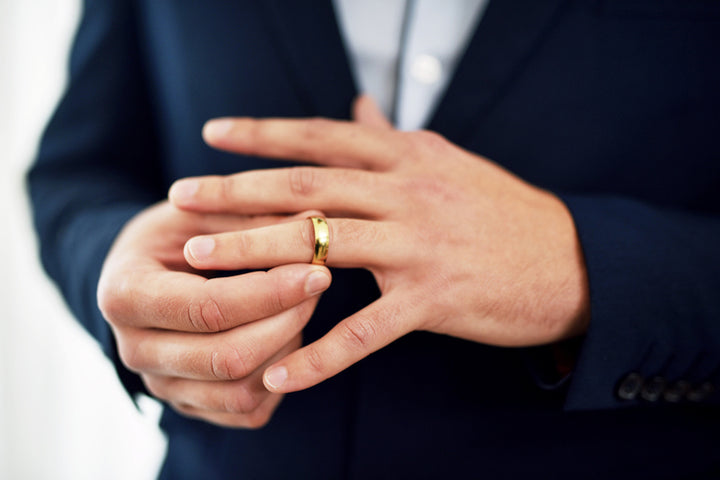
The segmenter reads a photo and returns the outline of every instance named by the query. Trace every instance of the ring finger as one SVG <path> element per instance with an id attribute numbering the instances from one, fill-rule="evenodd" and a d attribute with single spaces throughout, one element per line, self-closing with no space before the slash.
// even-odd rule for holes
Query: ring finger
<path id="1" fill-rule="evenodd" d="M 247 269 L 268 268 L 282 264 L 308 262 L 312 261 L 315 242 L 313 226 L 309 220 L 295 222 L 248 230 L 192 238 L 185 244 L 185 258 L 192 266 L 199 269 Z M 328 266 L 347 268 L 382 268 L 395 263 L 405 250 L 400 237 L 394 231 L 392 222 L 386 221 L 381 222 L 351 219 L 327 219 L 329 234 L 329 248 L 326 262 Z"/>
<path id="2" fill-rule="evenodd" d="M 156 396 L 165 400 L 173 405 L 200 411 L 239 415 L 250 415 L 272 396 L 279 396 L 270 392 L 263 386 L 262 377 L 264 368 L 299 348 L 301 344 L 301 337 L 299 333 L 287 344 L 250 375 L 240 380 L 217 382 L 150 374 L 143 376 L 146 386 Z"/>
<path id="3" fill-rule="evenodd" d="M 258 429 L 266 425 L 284 396 L 279 394 L 272 394 L 265 399 L 255 410 L 249 413 L 241 414 L 211 411 L 201 409 L 185 404 L 171 403 L 172 407 L 177 411 L 186 416 L 202 420 L 224 427 L 254 429 Z"/>

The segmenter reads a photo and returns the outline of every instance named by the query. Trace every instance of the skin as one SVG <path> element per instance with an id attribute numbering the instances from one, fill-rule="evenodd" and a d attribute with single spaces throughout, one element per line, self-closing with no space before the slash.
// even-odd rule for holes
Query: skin
<path id="1" fill-rule="evenodd" d="M 183 414 L 225 426 L 248 428 L 258 428 L 267 424 L 283 395 L 269 392 L 262 384 L 262 374 L 267 367 L 300 347 L 302 329 L 310 318 L 321 292 L 331 283 L 328 268 L 303 264 L 288 264 L 264 271 L 224 278 L 207 279 L 203 271 L 194 270 L 185 260 L 182 247 L 193 236 L 246 229 L 292 221 L 294 217 L 198 214 L 180 211 L 165 201 L 144 211 L 128 222 L 110 250 L 103 267 L 98 289 L 99 305 L 117 340 L 120 358 L 127 367 L 139 374 L 150 392 Z M 309 211 L 297 218 L 319 213 Z"/>
<path id="2" fill-rule="evenodd" d="M 584 332 L 589 321 L 587 279 L 572 220 L 563 203 L 549 193 L 532 187 L 485 159 L 457 148 L 430 132 L 396 133 L 371 101 L 363 97 L 356 103 L 354 123 L 323 120 L 261 120 L 241 119 L 209 124 L 204 133 L 209 144 L 229 151 L 301 160 L 321 166 L 249 172 L 231 176 L 183 180 L 172 187 L 169 200 L 142 211 L 125 226 L 106 258 L 98 288 L 98 303 L 117 340 L 120 358 L 127 367 L 139 374 L 151 393 L 185 415 L 228 427 L 259 428 L 269 422 L 285 392 L 300 390 L 320 382 L 412 330 L 426 330 L 495 345 L 513 346 L 552 343 Z M 301 333 L 331 278 L 328 268 L 307 264 L 312 257 L 313 231 L 307 216 L 327 215 L 331 237 L 328 266 L 363 267 L 373 272 L 382 292 L 381 299 L 339 324 L 321 340 L 301 348 Z M 211 279 L 212 270 L 258 269 L 243 275 Z"/>
<path id="3" fill-rule="evenodd" d="M 198 214 L 272 215 L 318 209 L 327 216 L 330 232 L 329 267 L 365 267 L 373 273 L 382 293 L 380 299 L 339 323 L 320 340 L 298 349 L 294 342 L 287 352 L 279 350 L 252 373 L 253 378 L 267 365 L 261 379 L 269 392 L 284 393 L 306 389 L 330 377 L 411 331 L 424 330 L 497 346 L 523 346 L 552 344 L 586 332 L 589 321 L 589 298 L 586 269 L 573 221 L 565 205 L 554 195 L 529 184 L 488 160 L 458 147 L 432 132 L 401 132 L 393 130 L 371 100 L 362 96 L 355 105 L 355 123 L 318 119 L 221 119 L 209 122 L 203 131 L 207 144 L 229 152 L 302 161 L 316 166 L 245 172 L 223 177 L 214 176 L 180 180 L 170 189 L 170 202 L 180 209 Z M 307 263 L 312 257 L 313 233 L 310 221 L 303 219 L 256 228 L 246 228 L 199 235 L 186 242 L 183 253 L 188 264 L 198 270 L 262 269 Z"/>

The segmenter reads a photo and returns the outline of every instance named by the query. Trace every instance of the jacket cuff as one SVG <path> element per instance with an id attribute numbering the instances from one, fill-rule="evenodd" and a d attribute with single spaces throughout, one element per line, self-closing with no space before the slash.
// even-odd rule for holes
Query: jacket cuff
<path id="1" fill-rule="evenodd" d="M 720 232 L 718 219 L 684 215 L 677 212 L 663 212 L 634 201 L 619 198 L 572 196 L 560 196 L 572 213 L 585 257 L 590 287 L 591 321 L 577 360 L 566 398 L 565 410 L 609 409 L 658 403 L 718 403 L 716 386 L 720 372 L 720 307 L 715 292 L 718 287 L 717 270 L 720 264 L 717 248 L 707 245 L 707 240 Z"/>

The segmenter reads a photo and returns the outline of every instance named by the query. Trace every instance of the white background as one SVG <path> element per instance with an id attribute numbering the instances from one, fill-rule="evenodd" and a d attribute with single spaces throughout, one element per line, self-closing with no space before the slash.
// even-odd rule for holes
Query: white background
<path id="1" fill-rule="evenodd" d="M 79 0 L 0 0 L 0 381 L 0 479 L 149 479 L 155 477 L 164 453 L 165 442 L 156 425 L 160 407 L 149 399 L 143 404 L 144 416 L 137 411 L 118 382 L 112 368 L 95 343 L 71 317 L 55 289 L 39 267 L 36 240 L 31 229 L 23 176 L 34 154 L 38 137 L 64 86 L 69 43 L 77 23 Z"/>

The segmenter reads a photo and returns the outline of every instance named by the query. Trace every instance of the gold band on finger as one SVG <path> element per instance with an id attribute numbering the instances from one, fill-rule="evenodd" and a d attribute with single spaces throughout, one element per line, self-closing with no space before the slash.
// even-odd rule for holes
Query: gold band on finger
<path id="1" fill-rule="evenodd" d="M 311 264 L 325 265 L 326 260 L 328 256 L 329 244 L 329 229 L 325 218 L 319 217 L 309 217 L 312 222 L 314 233 L 314 250 Z"/>

